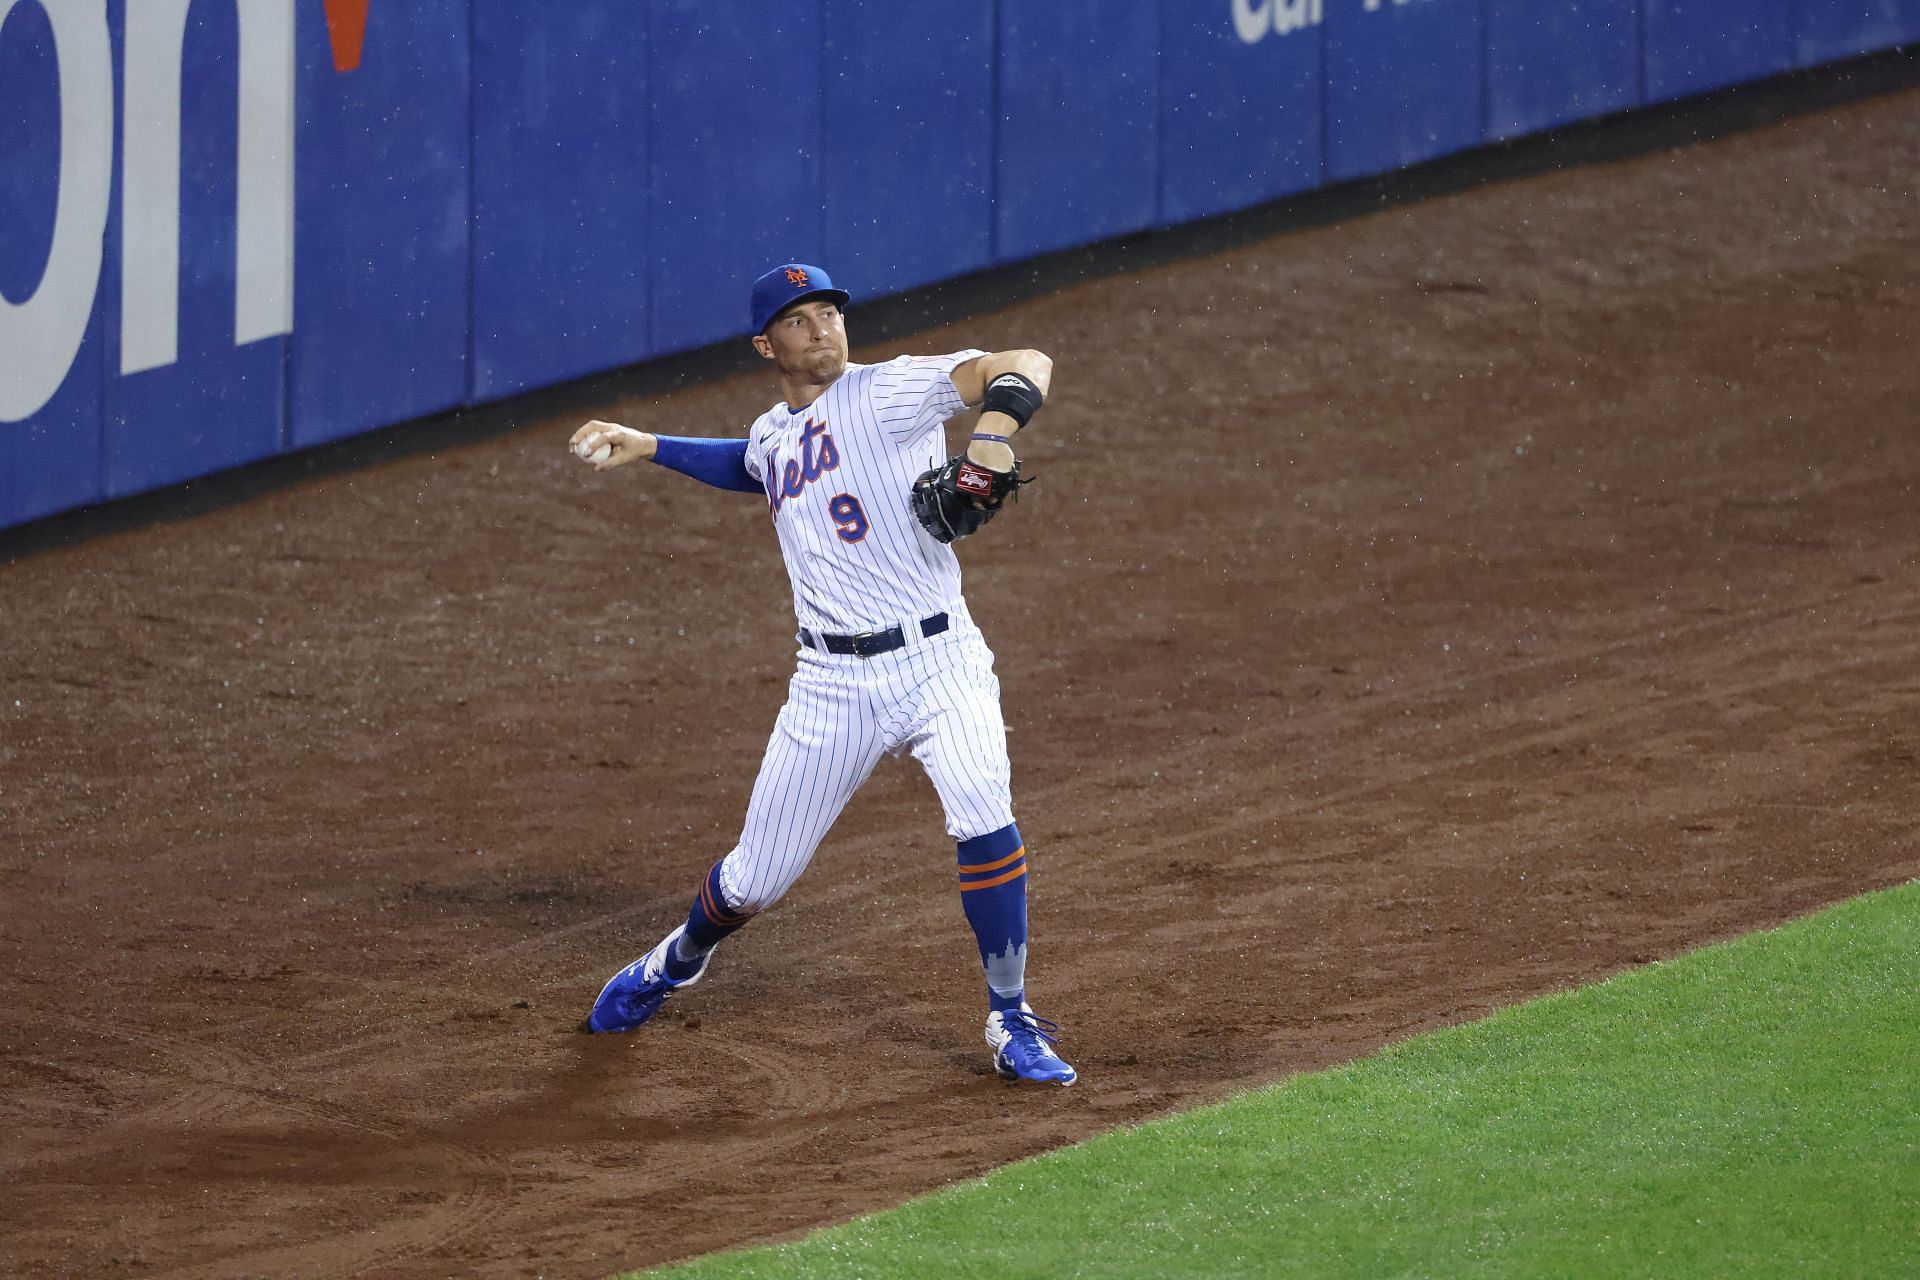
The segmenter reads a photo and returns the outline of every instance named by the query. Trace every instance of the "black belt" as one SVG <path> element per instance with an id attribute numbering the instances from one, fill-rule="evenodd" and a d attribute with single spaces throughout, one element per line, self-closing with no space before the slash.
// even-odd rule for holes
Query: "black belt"
<path id="1" fill-rule="evenodd" d="M 850 635 L 828 635 L 801 629 L 797 637 L 803 645 L 825 652 L 868 658 L 903 648 L 909 639 L 899 625 L 883 630 Z M 949 626 L 949 616 L 942 611 L 923 620 L 918 624 L 922 637 L 929 637 L 945 632 Z"/>

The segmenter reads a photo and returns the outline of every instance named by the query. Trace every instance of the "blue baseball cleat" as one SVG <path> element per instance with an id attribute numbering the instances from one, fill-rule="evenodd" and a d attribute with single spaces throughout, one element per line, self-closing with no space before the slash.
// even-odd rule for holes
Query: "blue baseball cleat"
<path id="1" fill-rule="evenodd" d="M 672 992 L 695 983 L 703 977 L 712 958 L 710 951 L 693 975 L 681 981 L 673 981 L 666 976 L 666 958 L 670 949 L 684 932 L 685 925 L 676 928 L 652 950 L 613 976 L 604 986 L 587 1021 L 587 1030 L 597 1033 L 616 1033 L 634 1030 L 652 1017 Z"/>
<path id="2" fill-rule="evenodd" d="M 1073 1084 L 1077 1078 L 1076 1070 L 1056 1054 L 1052 1047 L 1057 1042 L 1058 1024 L 1038 1016 L 1023 1002 L 1019 1010 L 989 1013 L 986 1026 L 986 1041 L 994 1051 L 994 1068 L 1003 1079 L 1057 1083 L 1064 1086 Z"/>

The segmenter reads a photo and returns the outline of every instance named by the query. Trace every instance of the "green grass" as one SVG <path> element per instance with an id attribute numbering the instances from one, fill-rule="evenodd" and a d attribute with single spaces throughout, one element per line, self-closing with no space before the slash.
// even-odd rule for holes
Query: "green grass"
<path id="1" fill-rule="evenodd" d="M 1409 1276 L 1920 1277 L 1920 881 L 1851 901 L 1799 922 L 1406 1042 L 1345 1068 L 1299 1077 L 1219 1106 L 1116 1132 L 785 1246 L 712 1256 L 653 1274 L 677 1277 L 1044 1277 Z"/>

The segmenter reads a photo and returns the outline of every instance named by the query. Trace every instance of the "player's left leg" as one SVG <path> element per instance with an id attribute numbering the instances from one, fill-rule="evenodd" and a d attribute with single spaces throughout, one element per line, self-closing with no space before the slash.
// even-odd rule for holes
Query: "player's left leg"
<path id="1" fill-rule="evenodd" d="M 1025 972 L 1028 949 L 1027 849 L 1011 812 L 1010 772 L 997 678 L 992 674 L 990 653 L 979 643 L 957 646 L 959 660 L 931 674 L 923 687 L 917 728 L 907 742 L 940 793 L 949 835 L 956 839 L 961 902 L 979 948 L 991 1006 L 985 1035 L 995 1054 L 995 1067 L 1004 1077 L 1072 1084 L 1077 1073 L 1052 1050 L 1058 1026 L 1034 1015 L 1025 1000 Z"/>

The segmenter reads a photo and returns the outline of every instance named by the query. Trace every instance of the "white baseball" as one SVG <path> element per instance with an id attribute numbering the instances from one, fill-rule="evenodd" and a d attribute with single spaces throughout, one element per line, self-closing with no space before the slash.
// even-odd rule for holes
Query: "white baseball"
<path id="1" fill-rule="evenodd" d="M 607 461 L 613 452 L 611 442 L 602 441 L 597 448 L 587 455 L 587 461 L 596 465 Z"/>
<path id="2" fill-rule="evenodd" d="M 597 464 L 606 460 L 611 456 L 612 449 L 610 441 L 596 435 L 584 439 L 575 446 L 575 451 L 578 457 L 587 462 Z"/>

